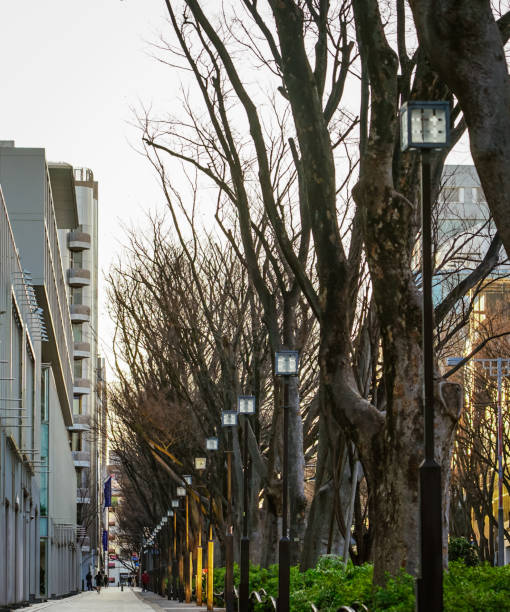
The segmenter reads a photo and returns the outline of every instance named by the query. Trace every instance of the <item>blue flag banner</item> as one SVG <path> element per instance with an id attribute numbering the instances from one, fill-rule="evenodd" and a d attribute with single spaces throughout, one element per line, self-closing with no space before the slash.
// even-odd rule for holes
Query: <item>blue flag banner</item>
<path id="1" fill-rule="evenodd" d="M 102 540 L 103 546 L 103 550 L 106 552 L 108 549 L 108 534 L 107 530 L 103 530 Z"/>
<path id="2" fill-rule="evenodd" d="M 106 481 L 104 485 L 104 508 L 111 507 L 112 489 L 112 477 L 110 476 Z"/>

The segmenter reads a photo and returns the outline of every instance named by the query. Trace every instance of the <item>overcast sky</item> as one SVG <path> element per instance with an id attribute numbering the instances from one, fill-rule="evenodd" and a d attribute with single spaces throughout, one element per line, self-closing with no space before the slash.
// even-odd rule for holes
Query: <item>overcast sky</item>
<path id="1" fill-rule="evenodd" d="M 161 195 L 149 164 L 132 148 L 138 145 L 139 135 L 132 125 L 133 117 L 131 108 L 142 103 L 162 106 L 174 98 L 176 85 L 167 68 L 150 57 L 150 45 L 167 27 L 164 0 L 0 0 L 0 140 L 14 140 L 19 147 L 44 147 L 48 159 L 91 168 L 99 183 L 100 231 L 100 266 L 105 273 L 124 239 L 118 225 L 121 221 L 129 225 L 143 223 L 144 212 L 161 206 Z M 104 353 L 112 332 L 104 318 L 104 291 L 102 291 L 102 314 L 99 333 Z"/>

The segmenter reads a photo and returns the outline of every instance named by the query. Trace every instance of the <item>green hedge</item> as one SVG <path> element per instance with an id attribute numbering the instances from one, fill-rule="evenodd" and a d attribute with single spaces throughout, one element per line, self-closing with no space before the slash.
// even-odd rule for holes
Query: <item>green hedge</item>
<path id="1" fill-rule="evenodd" d="M 336 612 L 339 606 L 362 602 L 373 612 L 381 610 L 396 612 L 415 612 L 414 578 L 404 573 L 395 578 L 391 578 L 384 589 L 372 586 L 372 575 L 373 569 L 371 565 L 355 566 L 349 563 L 346 569 L 340 557 L 326 556 L 320 559 L 316 568 L 301 573 L 297 567 L 291 568 L 291 592 L 290 609 L 294 612 L 311 612 L 310 603 L 314 603 L 320 611 Z M 485 565 L 470 567 L 459 561 L 450 563 L 449 571 L 445 573 L 444 586 L 445 612 L 464 611 L 477 612 L 510 611 L 510 566 L 498 568 Z M 277 597 L 278 585 L 278 569 L 276 565 L 266 569 L 252 565 L 250 572 L 250 591 L 264 589 L 270 595 Z M 223 591 L 224 568 L 216 568 L 215 573 L 215 592 Z M 234 582 L 239 585 L 239 569 L 235 565 Z M 254 609 L 259 612 L 267 609 L 260 605 Z"/>

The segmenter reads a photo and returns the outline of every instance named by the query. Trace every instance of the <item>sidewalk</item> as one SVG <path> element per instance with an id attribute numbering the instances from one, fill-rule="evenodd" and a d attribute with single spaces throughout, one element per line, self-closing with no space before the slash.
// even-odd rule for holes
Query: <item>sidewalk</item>
<path id="1" fill-rule="evenodd" d="M 135 594 L 131 588 L 125 587 L 123 591 L 118 587 L 110 587 L 101 589 L 99 596 L 96 591 L 90 592 L 83 592 L 78 595 L 59 600 L 54 600 L 20 609 L 16 612 L 37 612 L 40 610 L 46 612 L 149 612 L 153 610 L 152 606 L 141 601 Z"/>
<path id="2" fill-rule="evenodd" d="M 59 600 L 54 600 L 20 609 L 15 612 L 36 612 L 40 611 L 49 612 L 150 612 L 154 610 L 166 612 L 189 609 L 197 609 L 196 603 L 188 604 L 182 604 L 162 597 L 152 592 L 142 593 L 141 589 L 125 587 L 123 591 L 118 587 L 102 588 L 100 595 L 95 592 L 83 592 L 78 595 Z M 215 608 L 215 612 L 222 612 L 224 608 Z"/>
<path id="3" fill-rule="evenodd" d="M 152 592 L 142 592 L 138 589 L 136 589 L 136 596 L 144 602 L 150 605 L 153 610 L 160 611 L 171 612 L 179 610 L 191 609 L 200 610 L 206 610 L 206 603 L 203 604 L 202 608 L 196 606 L 196 602 L 190 603 L 192 604 L 181 603 L 162 597 Z M 225 608 L 214 607 L 215 612 L 224 612 Z"/>

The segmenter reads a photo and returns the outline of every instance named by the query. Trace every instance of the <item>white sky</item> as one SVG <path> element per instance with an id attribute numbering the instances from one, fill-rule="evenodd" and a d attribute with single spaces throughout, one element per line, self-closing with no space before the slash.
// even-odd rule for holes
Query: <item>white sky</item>
<path id="1" fill-rule="evenodd" d="M 100 231 L 99 255 L 101 268 L 104 274 L 125 240 L 120 224 L 133 225 L 143 222 L 143 214 L 162 205 L 162 197 L 151 167 L 133 148 L 139 141 L 138 131 L 132 126 L 132 107 L 157 101 L 158 108 L 174 97 L 177 87 L 168 68 L 151 58 L 150 41 L 155 41 L 167 28 L 164 0 L 0 0 L 0 140 L 14 140 L 19 147 L 44 147 L 48 159 L 91 168 L 99 183 Z M 103 282 L 100 288 L 100 329 L 101 351 L 108 355 L 112 332 L 105 315 Z"/>
<path id="2" fill-rule="evenodd" d="M 132 108 L 142 104 L 170 112 L 178 94 L 179 83 L 177 74 L 152 58 L 150 44 L 169 28 L 164 0 L 0 0 L 0 140 L 14 140 L 19 147 L 44 147 L 48 159 L 91 168 L 99 183 L 100 231 L 99 257 L 102 274 L 107 273 L 111 262 L 115 260 L 126 237 L 121 225 L 134 226 L 145 223 L 144 217 L 148 211 L 163 207 L 163 199 L 151 166 L 133 147 L 139 146 L 139 134 L 134 126 Z M 113 328 L 106 317 L 104 285 L 100 284 L 100 336 L 102 354 L 109 356 Z M 470 163 L 465 144 L 455 157 L 455 163 Z"/>

